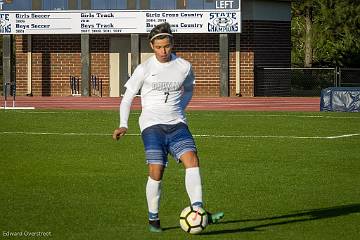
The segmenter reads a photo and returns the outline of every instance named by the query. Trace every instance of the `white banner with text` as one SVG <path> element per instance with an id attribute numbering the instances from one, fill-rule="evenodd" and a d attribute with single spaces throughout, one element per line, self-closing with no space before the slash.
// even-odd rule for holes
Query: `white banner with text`
<path id="1" fill-rule="evenodd" d="M 188 10 L 154 11 L 150 10 L 138 11 L 125 10 L 75 11 L 0 11 L 0 34 L 113 34 L 148 33 L 154 26 L 164 22 L 170 23 L 174 33 L 241 33 L 241 13 L 239 8 L 234 10 Z"/>

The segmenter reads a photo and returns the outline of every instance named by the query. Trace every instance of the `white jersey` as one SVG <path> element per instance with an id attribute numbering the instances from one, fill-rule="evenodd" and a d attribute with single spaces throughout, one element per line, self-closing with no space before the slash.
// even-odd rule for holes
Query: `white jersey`
<path id="1" fill-rule="evenodd" d="M 121 105 L 129 105 L 128 107 L 120 106 L 120 127 L 127 127 L 127 121 L 132 100 L 136 93 L 141 92 L 142 113 L 139 119 L 139 123 L 141 131 L 150 126 L 158 124 L 176 124 L 180 122 L 186 123 L 186 119 L 184 111 L 192 96 L 192 91 L 194 82 L 194 78 L 190 62 L 171 54 L 171 61 L 164 63 L 159 62 L 154 55 L 137 67 L 132 75 L 125 85 L 127 89 L 123 99 Z"/>

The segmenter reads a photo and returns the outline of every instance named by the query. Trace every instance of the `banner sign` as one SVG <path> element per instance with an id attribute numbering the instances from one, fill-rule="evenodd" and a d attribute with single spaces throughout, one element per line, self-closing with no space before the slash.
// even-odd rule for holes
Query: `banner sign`
<path id="1" fill-rule="evenodd" d="M 241 18 L 240 9 L 230 10 L 189 10 L 153 11 L 154 10 L 135 11 L 128 10 L 72 11 L 0 11 L 0 34 L 117 34 L 122 33 L 126 34 L 133 33 L 148 33 L 154 26 L 166 21 L 171 24 L 173 32 L 180 33 L 241 33 Z"/>

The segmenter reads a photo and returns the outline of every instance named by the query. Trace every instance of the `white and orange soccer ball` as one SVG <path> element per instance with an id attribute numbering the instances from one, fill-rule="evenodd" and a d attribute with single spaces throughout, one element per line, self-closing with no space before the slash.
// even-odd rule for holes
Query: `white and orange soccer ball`
<path id="1" fill-rule="evenodd" d="M 205 229 L 208 224 L 208 217 L 207 213 L 203 208 L 196 206 L 191 206 L 184 208 L 180 215 L 180 225 L 183 230 L 191 234 L 197 234 L 201 232 Z"/>

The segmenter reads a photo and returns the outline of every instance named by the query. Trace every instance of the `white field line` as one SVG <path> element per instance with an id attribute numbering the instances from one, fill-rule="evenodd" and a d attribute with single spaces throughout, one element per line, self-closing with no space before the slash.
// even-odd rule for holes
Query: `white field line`
<path id="1" fill-rule="evenodd" d="M 108 133 L 73 133 L 75 132 L 70 133 L 52 132 L 0 132 L 0 135 L 51 135 L 70 136 L 112 136 L 112 134 Z M 128 132 L 127 136 L 140 136 L 140 134 L 129 134 Z"/>
<path id="2" fill-rule="evenodd" d="M 360 115 L 358 116 L 334 116 L 314 115 L 299 115 L 279 114 L 268 114 L 264 115 L 248 114 L 231 114 L 231 117 L 281 117 L 285 117 L 306 118 L 319 118 L 340 119 L 360 119 Z M 60 111 L 56 112 L 52 111 L 16 111 L 16 113 L 27 114 L 83 114 L 86 112 L 77 111 L 79 112 L 73 111 Z M 191 116 L 195 116 L 199 114 L 191 111 L 186 113 L 186 115 Z M 132 112 L 129 114 L 134 115 L 140 115 L 140 113 L 138 112 Z M 204 113 L 211 116 L 215 114 L 209 113 Z"/>
<path id="3" fill-rule="evenodd" d="M 220 135 L 198 134 L 193 134 L 194 137 L 199 138 L 268 138 L 291 139 L 331 139 L 346 138 L 351 137 L 360 136 L 360 133 L 353 133 L 351 134 L 347 134 L 331 136 L 298 136 L 264 135 Z M 107 133 L 70 133 L 50 132 L 0 132 L 0 135 L 49 135 L 72 136 L 110 136 L 113 134 Z M 142 134 L 134 134 L 129 133 L 125 135 L 129 136 L 139 136 Z"/>
<path id="4" fill-rule="evenodd" d="M 205 135 L 207 134 L 201 135 L 192 135 L 195 137 L 200 137 L 219 138 L 269 138 L 296 139 L 333 139 L 344 138 L 349 137 L 360 136 L 360 133 L 355 133 L 353 134 L 348 134 L 332 136 L 289 136 L 265 135 Z"/>
<path id="5" fill-rule="evenodd" d="M 33 110 L 36 108 L 34 107 L 17 107 L 13 106 L 15 107 L 6 106 L 6 107 L 4 106 L 2 107 L 0 107 L 0 109 L 9 110 Z"/>
<path id="6" fill-rule="evenodd" d="M 231 114 L 230 117 L 235 117 L 233 116 L 240 117 L 286 117 L 305 118 L 320 118 L 339 119 L 360 119 L 360 115 L 358 116 L 332 116 L 314 115 L 297 115 L 279 114 L 268 114 L 264 115 L 248 114 Z M 196 115 L 198 114 L 193 112 L 189 112 L 186 114 L 190 116 L 192 115 Z M 213 116 L 215 114 L 208 113 L 204 113 L 207 115 Z"/>
<path id="7" fill-rule="evenodd" d="M 83 113 L 84 115 L 84 112 L 67 111 L 51 112 L 43 111 L 45 112 L 39 111 L 18 111 L 15 113 L 28 114 L 79 114 Z"/>
<path id="8" fill-rule="evenodd" d="M 61 111 L 57 112 L 51 111 L 16 111 L 16 113 L 25 114 L 88 114 L 84 111 L 78 111 L 80 112 L 72 111 Z M 133 115 L 140 115 L 140 113 L 135 112 L 133 112 L 129 114 Z"/>

